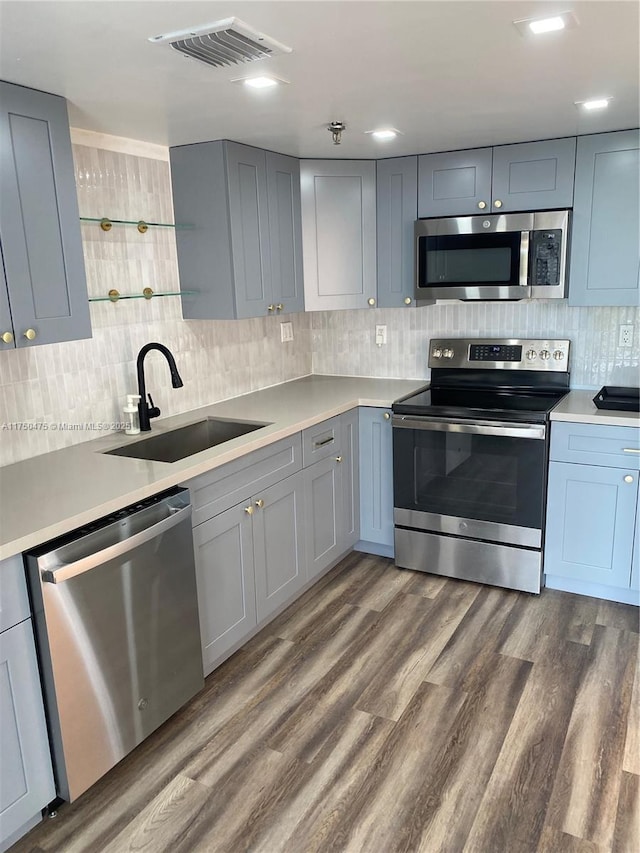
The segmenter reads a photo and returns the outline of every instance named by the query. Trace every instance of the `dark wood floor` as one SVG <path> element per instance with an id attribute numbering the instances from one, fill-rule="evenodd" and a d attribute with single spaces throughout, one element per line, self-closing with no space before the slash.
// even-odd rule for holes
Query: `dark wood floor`
<path id="1" fill-rule="evenodd" d="M 629 853 L 640 849 L 640 741 L 637 609 L 549 590 L 539 597 L 397 570 L 389 560 L 353 554 L 207 679 L 205 691 L 74 804 L 66 806 L 13 849 L 17 851 L 213 851 L 260 853 L 330 851 L 354 853 L 458 853 Z"/>

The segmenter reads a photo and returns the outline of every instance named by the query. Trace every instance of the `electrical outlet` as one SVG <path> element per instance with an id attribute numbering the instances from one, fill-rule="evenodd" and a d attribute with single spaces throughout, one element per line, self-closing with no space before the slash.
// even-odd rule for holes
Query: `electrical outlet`
<path id="1" fill-rule="evenodd" d="M 375 342 L 377 346 L 381 346 L 387 343 L 387 325 L 375 325 Z"/>
<path id="2" fill-rule="evenodd" d="M 618 347 L 632 347 L 633 343 L 634 326 L 631 324 L 627 325 L 619 325 L 619 336 Z"/>
<path id="3" fill-rule="evenodd" d="M 294 340 L 293 323 L 290 321 L 286 322 L 282 322 L 280 325 L 281 335 L 281 342 L 289 342 Z"/>

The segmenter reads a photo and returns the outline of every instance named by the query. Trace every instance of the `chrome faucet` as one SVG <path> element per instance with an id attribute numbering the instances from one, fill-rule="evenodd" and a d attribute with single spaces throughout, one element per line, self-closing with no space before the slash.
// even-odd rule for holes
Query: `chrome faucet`
<path id="1" fill-rule="evenodd" d="M 140 431 L 147 431 L 151 430 L 150 419 L 160 416 L 161 412 L 159 408 L 154 405 L 151 395 L 146 392 L 144 369 L 144 360 L 147 353 L 154 349 L 160 351 L 165 357 L 169 366 L 173 388 L 183 387 L 183 382 L 178 372 L 174 357 L 168 348 L 162 344 L 155 342 L 150 342 L 141 348 L 137 357 L 138 392 L 140 399 L 138 406 L 140 426 Z M 147 404 L 147 395 L 149 400 Z"/>

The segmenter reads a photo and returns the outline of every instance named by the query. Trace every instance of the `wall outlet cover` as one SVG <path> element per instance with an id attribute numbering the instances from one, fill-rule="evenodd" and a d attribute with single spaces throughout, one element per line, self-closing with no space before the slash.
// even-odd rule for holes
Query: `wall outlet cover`
<path id="1" fill-rule="evenodd" d="M 280 323 L 281 338 L 281 342 L 289 342 L 294 340 L 293 323 L 290 321 Z"/>
<path id="2" fill-rule="evenodd" d="M 375 342 L 377 346 L 381 346 L 387 343 L 387 325 L 375 325 Z"/>
<path id="3" fill-rule="evenodd" d="M 631 324 L 621 324 L 619 327 L 619 334 L 618 347 L 633 347 L 633 340 L 634 326 Z"/>

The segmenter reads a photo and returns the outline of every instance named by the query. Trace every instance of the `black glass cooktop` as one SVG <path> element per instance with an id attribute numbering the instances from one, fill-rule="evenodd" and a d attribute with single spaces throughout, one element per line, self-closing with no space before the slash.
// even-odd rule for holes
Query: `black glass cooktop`
<path id="1" fill-rule="evenodd" d="M 516 392 L 512 389 L 507 390 L 459 388 L 429 388 L 393 405 L 393 411 L 398 414 L 419 415 L 434 417 L 481 420 L 499 420 L 523 422 L 545 422 L 548 414 L 567 393 L 567 389 L 557 390 L 550 393 L 539 393 Z"/>

